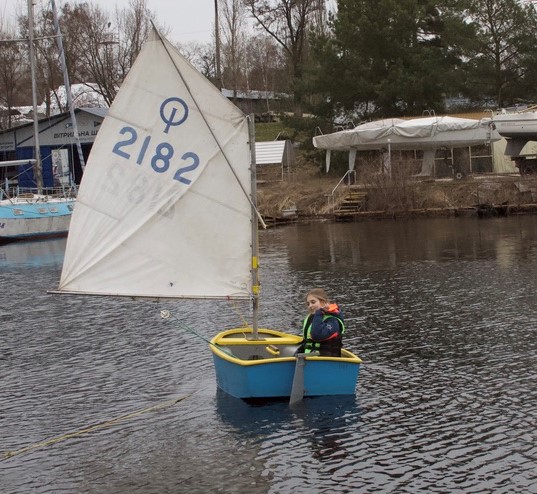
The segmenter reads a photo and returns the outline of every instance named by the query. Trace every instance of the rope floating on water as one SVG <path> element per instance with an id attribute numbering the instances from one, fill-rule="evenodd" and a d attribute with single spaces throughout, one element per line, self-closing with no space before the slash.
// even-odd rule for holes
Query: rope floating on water
<path id="1" fill-rule="evenodd" d="M 5 460 L 17 455 L 23 454 L 36 449 L 48 446 L 100 429 L 114 425 L 119 422 L 135 417 L 142 414 L 170 407 L 190 396 L 189 394 L 181 397 L 146 408 L 109 420 L 96 424 L 74 432 L 69 433 L 37 443 L 28 446 L 14 451 L 8 451 L 3 454 L 3 459 Z"/>

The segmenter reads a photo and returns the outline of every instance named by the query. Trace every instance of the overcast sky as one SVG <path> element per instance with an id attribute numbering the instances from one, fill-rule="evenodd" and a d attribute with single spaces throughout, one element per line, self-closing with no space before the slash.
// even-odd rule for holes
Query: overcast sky
<path id="1" fill-rule="evenodd" d="M 171 42 L 183 43 L 193 41 L 208 43 L 212 41 L 212 33 L 214 22 L 214 0 L 147 0 L 147 8 L 155 15 L 159 25 L 168 27 L 170 31 L 168 37 Z M 8 20 L 11 24 L 15 23 L 16 13 L 27 12 L 27 0 L 0 0 L 0 17 Z M 124 8 L 128 6 L 130 0 L 86 0 L 98 4 L 103 10 L 113 13 L 115 7 Z M 49 0 L 34 0 L 38 5 L 49 6 Z M 55 0 L 58 9 L 67 1 L 63 0 Z M 81 0 L 74 0 L 78 4 Z"/>

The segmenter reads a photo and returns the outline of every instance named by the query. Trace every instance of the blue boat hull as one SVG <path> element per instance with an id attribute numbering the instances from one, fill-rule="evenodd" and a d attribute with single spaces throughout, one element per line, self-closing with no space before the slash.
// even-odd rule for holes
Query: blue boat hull
<path id="1" fill-rule="evenodd" d="M 213 356 L 218 387 L 232 396 L 239 398 L 270 398 L 289 397 L 291 393 L 297 360 L 293 354 L 301 340 L 300 337 L 270 330 L 259 330 L 264 339 L 262 342 L 250 340 L 251 331 L 240 329 L 222 332 L 213 339 L 210 346 Z M 349 351 L 343 349 L 342 358 L 311 356 L 304 359 L 304 396 L 347 395 L 354 395 L 362 361 Z"/>
<path id="2" fill-rule="evenodd" d="M 0 242 L 37 239 L 67 235 L 75 201 L 74 199 L 28 200 L 16 199 L 12 201 L 6 200 L 0 201 Z"/>

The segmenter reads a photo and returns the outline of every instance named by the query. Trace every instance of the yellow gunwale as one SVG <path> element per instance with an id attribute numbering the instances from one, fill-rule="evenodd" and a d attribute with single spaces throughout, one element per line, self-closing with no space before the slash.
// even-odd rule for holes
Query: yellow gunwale
<path id="1" fill-rule="evenodd" d="M 301 336 L 284 333 L 280 331 L 263 328 L 258 330 L 259 335 L 270 335 L 262 340 L 249 340 L 246 336 L 252 334 L 252 328 L 234 328 L 219 333 L 210 340 L 210 349 L 214 354 L 227 361 L 244 366 L 253 366 L 262 364 L 295 361 L 296 357 L 279 357 L 267 358 L 256 360 L 243 360 L 230 355 L 219 349 L 219 346 L 223 347 L 230 346 L 245 346 L 254 344 L 277 345 L 291 345 L 300 343 L 303 340 Z M 318 361 L 330 361 L 344 363 L 362 364 L 362 360 L 347 349 L 341 349 L 345 357 L 331 357 L 309 356 L 305 360 Z M 229 338 L 230 336 L 243 334 L 244 338 Z"/>

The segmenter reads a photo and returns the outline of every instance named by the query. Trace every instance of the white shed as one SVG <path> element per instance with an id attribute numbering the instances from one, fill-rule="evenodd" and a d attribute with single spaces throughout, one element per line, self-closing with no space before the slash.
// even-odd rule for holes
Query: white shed
<path id="1" fill-rule="evenodd" d="M 256 142 L 256 164 L 262 167 L 257 169 L 264 175 L 267 170 L 268 165 L 277 165 L 278 169 L 281 173 L 281 180 L 285 171 L 289 172 L 291 166 L 294 162 L 295 158 L 293 145 L 290 140 L 278 140 L 276 141 Z"/>

